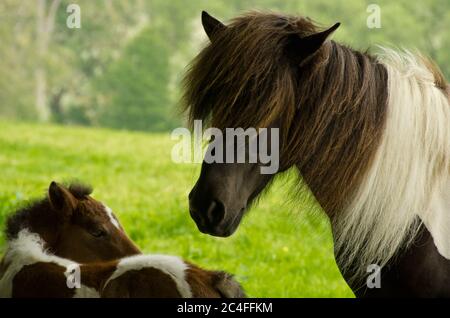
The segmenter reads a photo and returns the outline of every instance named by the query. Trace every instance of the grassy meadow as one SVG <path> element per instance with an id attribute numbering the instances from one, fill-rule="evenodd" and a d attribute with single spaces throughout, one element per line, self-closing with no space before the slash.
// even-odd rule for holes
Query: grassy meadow
<path id="1" fill-rule="evenodd" d="M 329 224 L 312 200 L 306 197 L 295 199 L 289 193 L 292 177 L 286 176 L 279 178 L 246 217 L 235 235 L 228 239 L 215 238 L 200 233 L 189 216 L 187 196 L 198 175 L 199 165 L 176 164 L 171 161 L 171 148 L 174 143 L 168 134 L 150 134 L 115 131 L 100 129 L 72 128 L 0 121 L 0 225 L 3 229 L 7 215 L 19 205 L 31 199 L 42 197 L 51 181 L 81 180 L 94 186 L 94 198 L 106 203 L 112 208 L 131 237 L 146 253 L 161 253 L 179 255 L 206 268 L 226 270 L 235 274 L 251 297 L 353 297 L 352 293 L 341 277 L 334 260 Z M 5 251 L 4 236 L 0 235 L 0 254 Z"/>

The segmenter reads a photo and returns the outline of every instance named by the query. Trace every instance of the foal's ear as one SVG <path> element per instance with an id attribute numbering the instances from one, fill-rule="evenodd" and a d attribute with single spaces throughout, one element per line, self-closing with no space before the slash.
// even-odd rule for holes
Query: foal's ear
<path id="1" fill-rule="evenodd" d="M 337 23 L 330 28 L 324 31 L 310 35 L 305 37 L 301 37 L 297 35 L 293 35 L 288 46 L 288 51 L 289 55 L 293 57 L 297 63 L 303 62 L 307 58 L 317 52 L 322 46 L 327 39 L 331 36 L 334 31 L 338 29 L 341 23 Z"/>
<path id="2" fill-rule="evenodd" d="M 67 213 L 71 213 L 75 209 L 77 204 L 77 200 L 70 192 L 70 191 L 63 186 L 53 181 L 50 185 L 48 194 L 50 203 L 55 210 L 59 211 L 63 211 Z"/>
<path id="3" fill-rule="evenodd" d="M 218 20 L 210 15 L 205 11 L 202 11 L 202 24 L 206 33 L 211 41 L 212 41 L 213 38 L 215 34 L 226 28 L 226 26 Z"/>

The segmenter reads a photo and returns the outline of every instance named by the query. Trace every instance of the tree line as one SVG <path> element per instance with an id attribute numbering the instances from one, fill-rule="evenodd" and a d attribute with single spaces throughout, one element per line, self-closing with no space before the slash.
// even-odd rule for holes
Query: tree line
<path id="1" fill-rule="evenodd" d="M 182 119 L 176 110 L 180 94 L 180 80 L 186 66 L 206 42 L 200 22 L 200 11 L 205 10 L 225 21 L 240 13 L 250 10 L 270 10 L 309 16 L 325 27 L 339 21 L 342 25 L 334 38 L 358 49 L 376 50 L 375 44 L 418 49 L 433 58 L 449 79 L 450 73 L 450 62 L 447 54 L 450 50 L 450 38 L 445 34 L 450 28 L 450 2 L 446 0 L 432 0 L 416 2 L 405 0 L 388 1 L 342 0 L 294 0 L 290 1 L 268 0 L 131 0 L 127 1 L 109 0 L 94 1 L 86 0 L 1 0 L 0 5 L 0 117 L 22 120 L 107 127 L 121 129 L 152 131 L 166 131 L 182 124 Z M 69 28 L 67 21 L 70 14 L 68 7 L 74 4 L 79 5 L 81 28 Z M 380 9 L 380 28 L 368 28 L 367 19 L 372 12 L 367 8 L 375 3 Z"/>

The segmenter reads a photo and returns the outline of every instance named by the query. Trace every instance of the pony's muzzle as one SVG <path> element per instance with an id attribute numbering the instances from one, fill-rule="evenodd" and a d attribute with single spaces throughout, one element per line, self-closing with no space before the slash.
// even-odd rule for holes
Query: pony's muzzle
<path id="1" fill-rule="evenodd" d="M 193 219 L 197 225 L 198 229 L 203 233 L 217 236 L 221 236 L 225 234 L 227 226 L 224 223 L 226 208 L 224 204 L 218 199 L 213 199 L 208 202 L 201 202 L 204 204 L 196 204 L 191 198 L 190 203 L 190 214 Z"/>

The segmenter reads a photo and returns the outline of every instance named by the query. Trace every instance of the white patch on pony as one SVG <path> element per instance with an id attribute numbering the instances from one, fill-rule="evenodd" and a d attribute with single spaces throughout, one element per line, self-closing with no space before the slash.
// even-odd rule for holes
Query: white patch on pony
<path id="1" fill-rule="evenodd" d="M 112 210 L 108 206 L 104 205 L 105 210 L 109 218 L 111 223 L 117 228 L 120 230 L 120 225 L 117 220 L 114 216 Z"/>
<path id="2" fill-rule="evenodd" d="M 386 123 L 381 141 L 374 159 L 360 185 L 343 214 L 333 220 L 333 228 L 339 264 L 344 271 L 350 268 L 355 269 L 354 278 L 362 278 L 369 263 L 384 266 L 403 244 L 411 243 L 419 227 L 418 216 L 428 224 L 436 244 L 443 255 L 450 255 L 450 216 L 448 188 L 442 187 L 445 181 L 450 179 L 450 106 L 448 98 L 443 91 L 436 87 L 434 77 L 422 59 L 409 52 L 397 52 L 385 49 L 379 60 L 388 71 L 388 99 Z"/>
<path id="3" fill-rule="evenodd" d="M 68 271 L 68 268 L 78 264 L 76 262 L 53 255 L 46 252 L 44 246 L 44 242 L 38 234 L 32 233 L 27 229 L 23 229 L 18 234 L 17 238 L 8 242 L 8 247 L 3 261 L 7 268 L 4 274 L 0 279 L 0 297 L 12 297 L 13 286 L 12 283 L 15 276 L 25 266 L 41 262 L 48 263 L 53 263 L 62 267 Z M 78 294 L 95 296 L 91 289 L 85 286 L 81 285 L 81 288 L 75 291 L 75 296 L 80 295 Z M 99 297 L 98 293 L 97 293 L 95 297 Z"/>
<path id="4" fill-rule="evenodd" d="M 105 286 L 111 281 L 131 270 L 140 270 L 146 268 L 154 268 L 159 270 L 168 275 L 173 279 L 182 298 L 192 298 L 192 292 L 190 286 L 186 280 L 185 272 L 188 268 L 188 266 L 183 260 L 178 257 L 166 255 L 137 255 L 121 259 L 117 266 L 116 270 L 108 280 Z"/>

